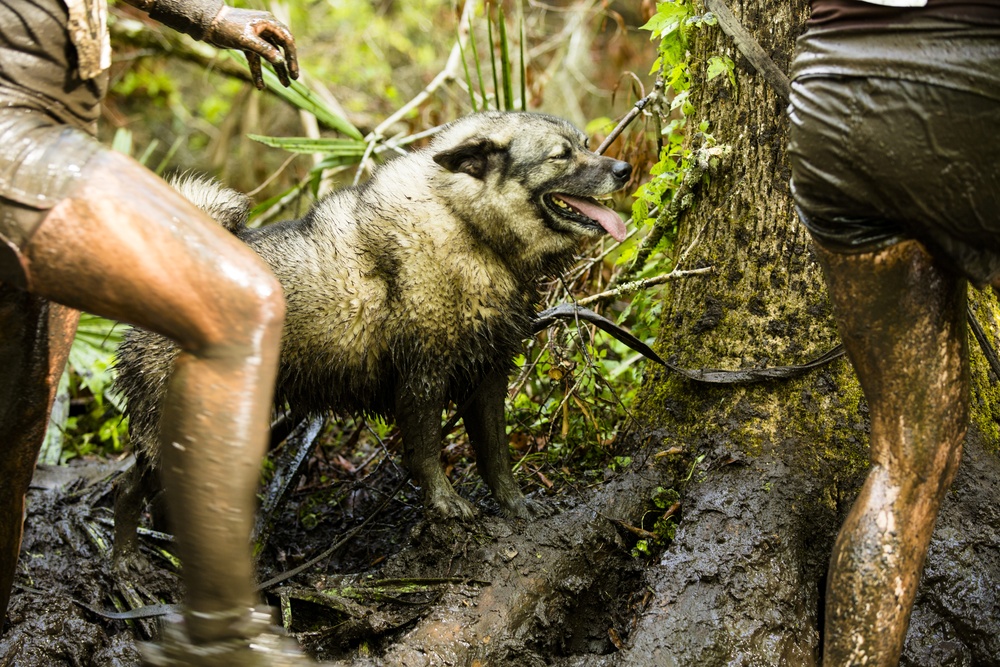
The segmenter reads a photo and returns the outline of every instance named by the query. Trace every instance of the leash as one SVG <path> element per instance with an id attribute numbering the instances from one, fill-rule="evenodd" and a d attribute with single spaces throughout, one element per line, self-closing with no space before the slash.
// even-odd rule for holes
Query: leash
<path id="1" fill-rule="evenodd" d="M 533 324 L 533 333 L 537 333 L 551 326 L 558 320 L 584 321 L 593 324 L 646 358 L 692 381 L 711 384 L 748 384 L 771 380 L 779 380 L 795 378 L 844 356 L 846 352 L 841 343 L 825 353 L 803 364 L 738 370 L 704 369 L 685 369 L 665 361 L 648 346 L 629 332 L 610 320 L 586 308 L 572 304 L 562 304 L 539 313 Z M 971 307 L 967 305 L 967 319 L 971 330 L 997 380 L 1000 381 L 1000 358 L 995 347 L 991 344 L 985 331 Z"/>
<path id="2" fill-rule="evenodd" d="M 837 359 L 846 354 L 842 344 L 835 347 L 816 358 L 803 364 L 738 370 L 706 369 L 686 369 L 665 361 L 648 346 L 629 332 L 610 320 L 586 308 L 573 304 L 562 304 L 541 312 L 536 318 L 533 324 L 533 332 L 537 333 L 551 326 L 558 320 L 585 321 L 594 325 L 648 359 L 692 381 L 711 384 L 748 384 L 771 380 L 789 379 L 801 376 L 810 371 Z"/>

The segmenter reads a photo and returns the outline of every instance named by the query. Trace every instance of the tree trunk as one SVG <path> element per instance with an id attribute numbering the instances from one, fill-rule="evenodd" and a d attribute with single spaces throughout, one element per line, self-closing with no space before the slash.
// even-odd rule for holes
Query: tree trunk
<path id="1" fill-rule="evenodd" d="M 573 664 L 658 665 L 807 665 L 819 663 L 826 570 L 834 537 L 868 469 L 867 407 L 849 362 L 843 358 L 800 378 L 741 387 L 699 385 L 657 370 L 647 376 L 637 411 L 646 432 L 664 434 L 659 448 L 684 447 L 690 459 L 705 456 L 683 494 L 683 514 L 676 538 L 644 576 L 654 598 L 625 649 L 613 661 L 582 659 Z M 796 219 L 788 185 L 786 104 L 738 52 L 721 29 L 698 32 L 692 51 L 698 63 L 723 52 L 736 60 L 737 88 L 721 77 L 692 89 L 693 120 L 708 119 L 717 142 L 733 147 L 727 166 L 701 192 L 679 227 L 678 256 L 690 246 L 683 268 L 715 267 L 712 276 L 673 283 L 666 290 L 657 352 L 683 367 L 740 368 L 803 363 L 836 345 L 837 338 L 820 270 L 813 257 L 808 235 Z M 962 470 L 939 520 L 902 662 L 907 665 L 1000 665 L 1000 558 L 997 550 L 1000 513 L 995 509 L 998 481 L 997 396 L 981 352 L 973 342 L 974 416 Z M 806 1 L 746 0 L 730 4 L 735 15 L 782 71 L 787 72 L 796 36 L 802 31 L 809 5 Z M 996 301 L 979 297 L 974 303 L 996 343 Z"/>

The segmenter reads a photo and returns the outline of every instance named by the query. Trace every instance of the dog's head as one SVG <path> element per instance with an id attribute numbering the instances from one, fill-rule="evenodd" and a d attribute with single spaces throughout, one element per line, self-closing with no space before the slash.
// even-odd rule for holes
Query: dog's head
<path id="1" fill-rule="evenodd" d="M 506 253 L 517 253 L 523 261 L 543 263 L 564 260 L 578 244 L 579 239 L 607 233 L 619 241 L 625 237 L 625 226 L 618 214 L 596 200 L 622 188 L 630 177 L 632 168 L 628 163 L 597 155 L 587 148 L 585 135 L 569 123 L 556 117 L 535 113 L 489 112 L 469 116 L 449 125 L 429 147 L 434 160 L 445 172 L 440 183 L 453 210 L 494 246 Z"/>

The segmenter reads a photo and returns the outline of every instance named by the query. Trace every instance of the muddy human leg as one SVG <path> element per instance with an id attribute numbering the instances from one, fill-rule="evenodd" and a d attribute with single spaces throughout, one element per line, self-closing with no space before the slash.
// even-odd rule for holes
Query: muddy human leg
<path id="1" fill-rule="evenodd" d="M 50 212 L 24 251 L 29 263 L 30 290 L 51 300 L 151 329 L 176 341 L 180 349 L 167 390 L 162 427 L 162 467 L 171 518 L 179 539 L 179 552 L 184 563 L 188 633 L 198 643 L 242 635 L 255 603 L 248 541 L 260 462 L 266 443 L 283 310 L 280 286 L 257 256 L 138 163 L 105 150 L 90 160 L 79 185 Z"/>
<path id="2" fill-rule="evenodd" d="M 0 626 L 8 604 L 21 541 L 25 496 L 45 434 L 50 410 L 79 317 L 78 312 L 31 294 L 21 289 L 0 283 L 0 407 L 0 500 Z"/>
<path id="3" fill-rule="evenodd" d="M 969 417 L 965 306 L 965 281 L 939 268 L 919 242 L 907 241 L 879 251 L 860 254 L 836 254 L 816 248 L 827 279 L 840 332 L 868 401 L 871 415 L 871 471 L 835 542 L 828 579 L 824 639 L 824 667 L 863 665 L 885 667 L 898 665 L 919 580 L 940 504 L 956 472 Z"/>

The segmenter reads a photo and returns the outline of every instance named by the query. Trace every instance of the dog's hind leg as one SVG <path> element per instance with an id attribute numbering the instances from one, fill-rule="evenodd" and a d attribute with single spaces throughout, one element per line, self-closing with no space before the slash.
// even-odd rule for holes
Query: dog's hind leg
<path id="1" fill-rule="evenodd" d="M 443 387 L 436 386 L 426 387 L 419 378 L 413 385 L 402 380 L 396 392 L 396 405 L 395 416 L 403 438 L 404 454 L 404 465 L 423 491 L 425 508 L 446 518 L 469 520 L 475 517 L 475 509 L 470 503 L 458 496 L 445 475 L 440 462 L 440 456 L 442 445 L 441 416 L 445 400 L 445 392 Z"/>
<path id="2" fill-rule="evenodd" d="M 154 497 L 162 490 L 162 486 L 146 451 L 140 448 L 135 453 L 135 461 L 132 467 L 124 473 L 115 488 L 114 514 L 115 523 L 114 528 L 113 563 L 121 572 L 126 573 L 130 570 L 141 571 L 147 568 L 148 562 L 141 554 L 137 532 L 144 505 L 148 501 L 153 502 Z M 159 512 L 160 516 L 154 510 L 154 527 L 158 530 L 170 532 L 165 524 L 165 512 Z"/>
<path id="3" fill-rule="evenodd" d="M 512 474 L 510 453 L 507 440 L 504 407 L 507 384 L 506 375 L 494 371 L 486 377 L 475 392 L 463 418 L 466 429 L 476 454 L 477 467 L 504 515 L 525 518 L 538 513 L 542 508 L 524 497 Z"/>

